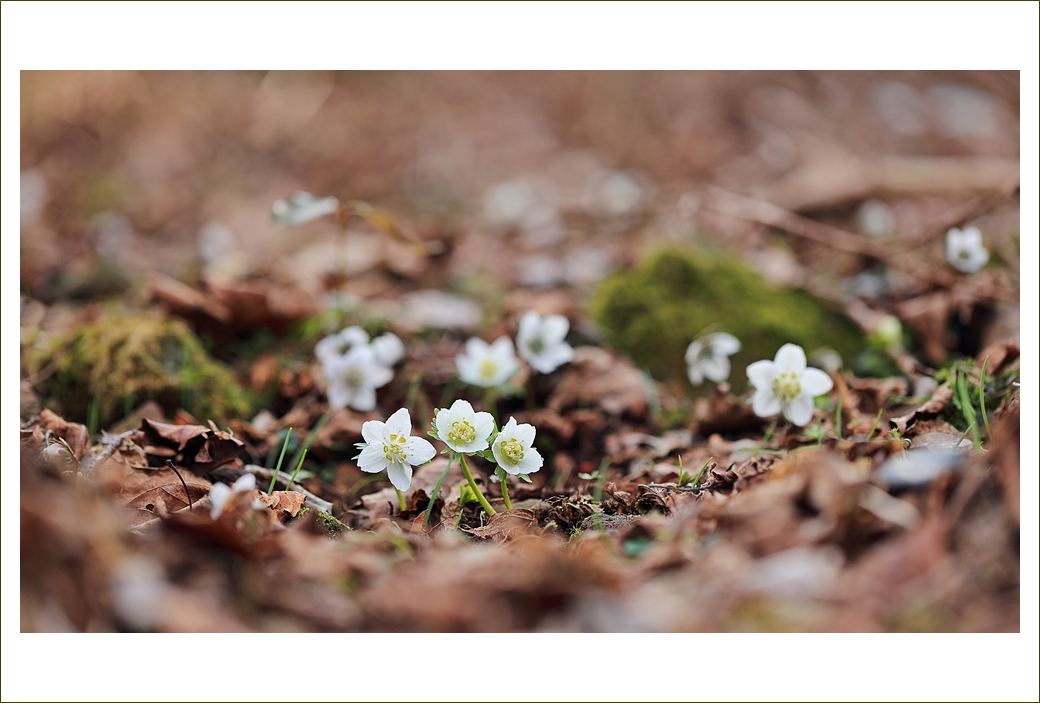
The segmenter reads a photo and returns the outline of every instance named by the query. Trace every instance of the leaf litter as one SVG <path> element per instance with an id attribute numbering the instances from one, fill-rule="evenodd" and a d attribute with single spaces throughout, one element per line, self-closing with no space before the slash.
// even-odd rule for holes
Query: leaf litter
<path id="1" fill-rule="evenodd" d="M 78 404 L 45 383 L 61 365 L 23 366 L 21 449 L 22 631 L 1018 631 L 1019 623 L 1020 456 L 1019 343 L 1000 305 L 1017 321 L 1018 261 L 1005 261 L 996 225 L 986 230 L 997 261 L 966 277 L 950 270 L 939 242 L 948 226 L 1017 222 L 1017 190 L 1005 184 L 1009 155 L 965 197 L 937 182 L 941 196 L 925 196 L 926 185 L 852 183 L 847 190 L 820 187 L 839 166 L 830 156 L 810 165 L 816 192 L 793 176 L 748 177 L 736 135 L 721 141 L 715 158 L 696 172 L 718 174 L 684 186 L 672 176 L 686 157 L 658 147 L 679 137 L 639 107 L 634 117 L 643 171 L 613 171 L 569 153 L 547 155 L 533 187 L 495 186 L 487 223 L 453 213 L 424 179 L 386 183 L 415 200 L 382 204 L 365 178 L 397 178 L 394 163 L 375 157 L 354 177 L 330 177 L 338 167 L 315 155 L 313 182 L 359 199 L 329 199 L 306 218 L 294 209 L 300 240 L 250 214 L 256 251 L 235 260 L 249 272 L 236 278 L 210 270 L 188 274 L 175 255 L 147 270 L 133 268 L 147 250 L 140 237 L 123 240 L 125 275 L 142 281 L 160 313 L 187 323 L 203 349 L 234 371 L 251 412 L 211 420 L 186 390 L 176 397 L 90 397 Z M 608 270 L 637 268 L 646 253 L 692 236 L 706 230 L 721 248 L 753 250 L 775 264 L 769 249 L 781 240 L 810 294 L 857 323 L 867 342 L 862 354 L 827 368 L 827 349 L 809 363 L 828 372 L 834 388 L 817 399 L 808 426 L 756 416 L 750 394 L 726 383 L 691 388 L 684 373 L 644 369 L 589 321 L 588 302 Z M 488 516 L 456 461 L 440 456 L 418 468 L 400 496 L 382 475 L 363 472 L 355 459 L 365 424 L 406 407 L 414 436 L 426 436 L 435 412 L 458 398 L 535 428 L 544 465 L 528 479 L 494 476 L 490 458 L 470 456 L 474 484 L 496 512 Z M 75 268 L 30 245 L 23 255 L 22 357 L 99 316 L 98 250 L 77 251 Z M 454 364 L 469 335 L 512 338 L 527 310 L 567 316 L 573 360 L 543 375 L 526 368 L 493 396 L 461 385 Z M 311 354 L 315 341 L 354 323 L 371 335 L 397 333 L 407 348 L 373 410 L 329 408 L 324 370 Z M 898 199 L 893 221 L 915 253 L 854 233 L 854 209 L 876 190 Z M 51 211 L 22 235 L 72 239 L 76 228 Z M 166 204 L 146 188 L 130 219 L 141 226 Z M 380 92 L 369 117 L 392 131 L 404 128 L 387 116 L 396 99 Z M 705 76 L 707 94 L 754 112 L 732 88 Z M 644 330 L 638 340 L 651 351 L 672 344 L 675 330 Z M 257 488 L 231 490 L 216 511 L 213 496 L 251 475 Z M 62 266 L 85 277 L 74 290 L 54 276 Z M 866 137 L 848 136 L 866 153 L 880 137 L 861 124 Z M 882 338 L 879 321 L 889 315 L 900 324 L 895 338 Z M 1017 145 L 995 140 L 975 147 L 1017 154 Z M 526 264 L 501 255 L 503 244 L 519 252 Z M 465 127 L 487 137 L 494 129 L 474 122 Z M 257 143 L 248 148 L 276 154 L 278 147 Z M 934 134 L 933 152 L 951 148 Z M 283 256 L 284 268 L 262 262 Z"/>

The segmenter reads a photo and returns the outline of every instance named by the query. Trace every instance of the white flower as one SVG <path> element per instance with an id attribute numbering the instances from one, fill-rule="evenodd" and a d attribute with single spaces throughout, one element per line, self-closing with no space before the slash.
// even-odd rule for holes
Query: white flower
<path id="1" fill-rule="evenodd" d="M 688 377 L 692 385 L 700 385 L 706 378 L 716 383 L 721 383 L 727 380 L 731 371 L 731 365 L 728 357 L 740 350 L 741 345 L 738 339 L 732 335 L 720 332 L 709 334 L 692 342 L 687 349 L 685 357 L 688 368 Z"/>
<path id="2" fill-rule="evenodd" d="M 948 261 L 952 266 L 965 273 L 973 273 L 979 271 L 988 263 L 989 253 L 983 244 L 982 233 L 977 227 L 969 227 L 962 230 L 955 228 L 949 229 L 946 235 L 946 253 Z"/>
<path id="3" fill-rule="evenodd" d="M 290 227 L 306 223 L 335 212 L 339 206 L 339 202 L 334 196 L 317 196 L 299 190 L 287 199 L 280 199 L 275 201 L 272 206 L 272 221 L 277 225 L 283 227 Z"/>
<path id="4" fill-rule="evenodd" d="M 211 504 L 211 519 L 216 520 L 221 513 L 228 499 L 232 493 L 247 492 L 256 490 L 256 478 L 254 474 L 248 473 L 243 475 L 239 478 L 230 486 L 224 483 L 217 483 L 212 486 L 209 493 L 209 497 Z"/>
<path id="5" fill-rule="evenodd" d="M 752 398 L 753 411 L 760 417 L 767 417 L 782 411 L 786 419 L 798 426 L 806 426 L 813 416 L 813 398 L 831 391 L 833 380 L 820 369 L 806 367 L 806 358 L 803 348 L 794 344 L 785 344 L 778 351 L 773 361 L 764 360 L 755 362 L 747 367 L 747 376 L 752 386 L 756 389 Z"/>
<path id="6" fill-rule="evenodd" d="M 539 372 L 545 374 L 550 373 L 563 364 L 570 362 L 574 356 L 573 348 L 565 341 L 569 328 L 569 321 L 563 315 L 548 315 L 542 318 L 536 311 L 529 311 L 521 317 L 517 337 L 517 346 L 520 356 Z"/>
<path id="7" fill-rule="evenodd" d="M 488 438 L 494 428 L 494 417 L 488 412 L 475 413 L 471 404 L 464 400 L 459 399 L 454 402 L 450 409 L 442 409 L 436 414 L 435 425 L 439 438 L 447 444 L 450 449 L 456 452 L 469 454 L 487 449 L 489 445 Z"/>
<path id="8" fill-rule="evenodd" d="M 488 388 L 500 386 L 510 379 L 520 367 L 516 358 L 513 343 L 508 337 L 499 337 L 491 346 L 479 338 L 471 338 L 466 342 L 465 353 L 456 357 L 456 365 L 459 376 L 463 381 L 472 385 Z"/>
<path id="9" fill-rule="evenodd" d="M 361 452 L 358 458 L 358 468 L 367 473 L 377 473 L 385 469 L 392 484 L 400 491 L 406 491 L 410 485 L 412 474 L 412 467 L 424 464 L 434 457 L 436 450 L 430 442 L 418 437 L 411 437 L 411 421 L 407 408 L 402 408 L 389 417 L 386 422 L 372 421 L 365 422 L 362 427 L 362 436 L 368 444 Z"/>
<path id="10" fill-rule="evenodd" d="M 354 347 L 343 356 L 331 358 L 323 364 L 323 372 L 328 383 L 327 393 L 330 407 L 336 410 L 351 407 L 360 411 L 371 411 L 376 405 L 376 389 L 386 385 L 393 377 L 393 371 L 378 363 L 373 348 L 367 344 Z"/>
<path id="11" fill-rule="evenodd" d="M 333 359 L 344 355 L 355 347 L 369 344 L 369 335 L 360 326 L 350 326 L 335 334 L 325 337 L 315 345 L 315 356 L 324 364 Z"/>
<path id="12" fill-rule="evenodd" d="M 382 364 L 388 368 L 393 366 L 405 356 L 405 348 L 403 343 L 397 335 L 388 332 L 374 339 L 371 344 L 375 352 L 377 362 Z"/>
<path id="13" fill-rule="evenodd" d="M 538 471 L 543 464 L 543 459 L 538 451 L 532 447 L 536 432 L 534 427 L 529 424 L 517 424 L 516 419 L 511 417 L 508 422 L 496 438 L 492 446 L 492 451 L 496 461 L 500 467 L 508 473 L 514 475 L 522 474 L 526 475 Z"/>

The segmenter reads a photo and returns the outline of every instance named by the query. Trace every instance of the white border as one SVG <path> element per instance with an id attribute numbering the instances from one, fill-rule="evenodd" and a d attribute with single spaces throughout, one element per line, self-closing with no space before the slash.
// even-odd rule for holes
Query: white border
<path id="1" fill-rule="evenodd" d="M 14 476 L 17 372 L 18 262 L 19 69 L 242 69 L 273 68 L 432 69 L 1022 69 L 1022 262 L 1034 274 L 1037 258 L 1038 13 L 1036 3 L 338 3 L 62 3 L 6 2 L 2 6 L 2 266 L 2 411 L 4 475 Z M 3 699 L 269 699 L 281 695 L 268 681 L 266 663 L 278 649 L 297 657 L 314 682 L 296 696 L 342 699 L 702 699 L 1037 699 L 1037 481 L 1035 472 L 1023 471 L 1022 635 L 780 635 L 466 636 L 462 635 L 212 636 L 19 635 L 18 570 L 18 494 L 9 480 L 3 495 Z M 1023 275 L 1023 427 L 1037 428 L 1037 275 Z M 712 675 L 696 674 L 707 660 L 724 667 Z M 513 652 L 507 666 L 486 651 Z M 504 670 L 513 673 L 508 682 L 494 675 Z"/>

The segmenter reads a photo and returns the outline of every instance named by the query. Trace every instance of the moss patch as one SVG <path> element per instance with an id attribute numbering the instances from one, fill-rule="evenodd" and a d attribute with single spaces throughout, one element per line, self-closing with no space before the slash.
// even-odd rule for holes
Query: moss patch
<path id="1" fill-rule="evenodd" d="M 219 423 L 250 412 L 250 399 L 229 367 L 212 359 L 192 331 L 181 321 L 153 315 L 110 310 L 95 321 L 83 325 L 66 335 L 28 352 L 25 362 L 31 373 L 54 362 L 56 369 L 43 385 L 44 395 L 58 404 L 66 419 L 82 421 L 87 418 L 89 404 L 97 403 L 99 427 L 106 427 L 145 400 L 155 400 L 169 411 L 181 406 L 201 421 L 211 419 Z"/>
<path id="2" fill-rule="evenodd" d="M 856 325 L 802 291 L 773 288 L 737 261 L 698 252 L 665 250 L 651 256 L 634 270 L 612 274 L 599 285 L 589 310 L 608 341 L 661 381 L 686 377 L 685 351 L 690 341 L 708 331 L 727 331 L 741 340 L 742 350 L 732 357 L 731 385 L 738 393 L 748 386 L 743 369 L 758 359 L 772 359 L 780 345 L 791 342 L 799 344 L 809 353 L 826 346 L 838 351 L 846 362 L 866 344 Z"/>

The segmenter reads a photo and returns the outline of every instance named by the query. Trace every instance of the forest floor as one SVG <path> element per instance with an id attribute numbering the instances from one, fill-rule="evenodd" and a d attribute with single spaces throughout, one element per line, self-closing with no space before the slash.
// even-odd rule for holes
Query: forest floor
<path id="1" fill-rule="evenodd" d="M 671 632 L 675 631 L 1016 632 L 1020 629 L 1020 527 L 1018 73 L 306 73 L 42 73 L 23 77 L 21 281 L 21 631 Z M 543 464 L 527 481 L 508 476 L 509 510 L 490 460 L 472 456 L 473 481 L 496 514 L 478 502 L 459 462 L 441 454 L 416 469 L 400 499 L 384 473 L 362 472 L 356 460 L 364 426 L 407 408 L 414 436 L 427 437 L 435 413 L 457 400 L 534 427 Z M 456 361 L 469 338 L 516 340 L 520 318 L 528 311 L 567 317 L 573 360 L 543 375 L 526 363 L 493 394 L 460 381 Z M 371 409 L 330 406 L 328 367 L 314 355 L 318 341 L 351 325 L 402 339 L 405 349 Z M 745 368 L 796 342 L 833 382 L 804 425 L 754 412 Z M 737 332 L 742 345 L 726 382 L 691 385 L 683 352 L 700 332 Z M 278 227 L 271 204 L 299 190 L 338 197 L 339 211 L 294 227 Z M 950 228 L 980 230 L 988 261 L 968 271 L 953 265 L 947 245 Z M 253 475 L 257 488 L 231 494 L 214 517 L 213 486 Z"/>

